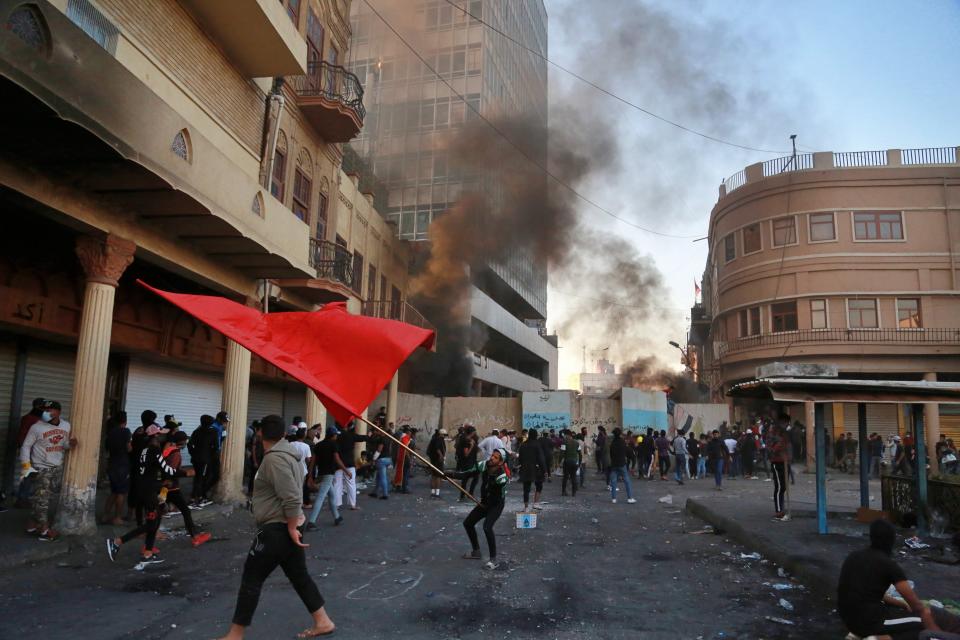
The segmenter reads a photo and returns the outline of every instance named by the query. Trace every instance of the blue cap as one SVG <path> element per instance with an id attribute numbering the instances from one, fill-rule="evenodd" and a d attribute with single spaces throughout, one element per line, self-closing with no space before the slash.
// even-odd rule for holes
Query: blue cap
<path id="1" fill-rule="evenodd" d="M 327 430 L 327 434 L 333 435 L 337 435 L 340 433 L 340 429 L 339 429 L 335 426 L 331 425 Z"/>

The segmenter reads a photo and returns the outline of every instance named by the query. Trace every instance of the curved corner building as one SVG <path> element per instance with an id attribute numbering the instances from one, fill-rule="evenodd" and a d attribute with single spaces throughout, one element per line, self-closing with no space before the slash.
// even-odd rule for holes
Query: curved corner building
<path id="1" fill-rule="evenodd" d="M 960 167 L 957 147 L 840 153 L 822 152 L 785 157 L 749 166 L 723 182 L 709 222 L 709 254 L 703 278 L 703 302 L 692 310 L 690 343 L 701 379 L 710 386 L 714 401 L 724 401 L 726 391 L 733 385 L 755 377 L 759 366 L 773 362 L 836 364 L 841 378 L 960 381 L 960 291 L 957 274 L 960 246 Z M 868 430 L 883 433 L 904 432 L 904 417 L 895 405 L 868 405 Z M 929 428 L 938 422 L 940 431 L 960 442 L 960 412 L 957 407 L 931 405 L 924 411 Z M 824 413 L 833 432 L 856 431 L 856 405 L 835 405 Z M 733 418 L 747 419 L 751 407 L 732 406 Z"/>

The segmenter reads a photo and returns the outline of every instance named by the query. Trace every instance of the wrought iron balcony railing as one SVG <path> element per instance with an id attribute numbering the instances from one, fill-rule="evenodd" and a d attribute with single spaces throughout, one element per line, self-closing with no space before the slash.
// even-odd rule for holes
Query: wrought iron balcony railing
<path id="1" fill-rule="evenodd" d="M 339 282 L 352 289 L 353 271 L 353 254 L 344 247 L 329 241 L 320 241 L 316 239 L 311 239 L 310 255 L 311 265 L 316 268 L 318 277 Z"/>
<path id="2" fill-rule="evenodd" d="M 405 301 L 387 300 L 368 300 L 363 303 L 362 310 L 363 315 L 380 318 L 398 320 L 422 328 L 435 331 L 436 329 L 418 310 Z"/>
<path id="3" fill-rule="evenodd" d="M 813 329 L 762 334 L 738 338 L 721 344 L 719 351 L 721 356 L 749 349 L 798 344 L 836 344 L 840 343 L 875 344 L 928 345 L 936 344 L 960 346 L 960 328 L 927 328 L 905 329 L 888 328 L 882 329 L 854 329 L 836 328 L 834 329 Z"/>
<path id="4" fill-rule="evenodd" d="M 363 104 L 363 87 L 357 76 L 341 66 L 324 61 L 308 62 L 307 74 L 288 78 L 298 97 L 301 108 L 306 110 L 307 117 L 331 142 L 347 142 L 358 133 L 362 126 L 365 116 L 365 108 Z"/>

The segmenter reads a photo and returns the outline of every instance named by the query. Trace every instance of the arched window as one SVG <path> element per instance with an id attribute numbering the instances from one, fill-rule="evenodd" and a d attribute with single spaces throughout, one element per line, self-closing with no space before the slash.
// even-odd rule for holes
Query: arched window
<path id="1" fill-rule="evenodd" d="M 263 216 L 263 197 L 260 192 L 257 192 L 254 197 L 251 204 L 251 209 L 254 214 L 261 217 Z"/>
<path id="2" fill-rule="evenodd" d="M 171 149 L 175 155 L 190 164 L 192 160 L 192 151 L 190 141 L 189 132 L 185 129 L 181 129 L 174 137 L 171 145 Z"/>
<path id="3" fill-rule="evenodd" d="M 325 241 L 328 224 L 328 203 L 330 184 L 328 177 L 324 176 L 320 182 L 320 189 L 318 201 L 318 209 L 316 231 L 315 237 L 320 241 Z"/>
<path id="4" fill-rule="evenodd" d="M 292 209 L 295 215 L 301 220 L 308 224 L 310 223 L 310 208 L 312 185 L 313 162 L 309 153 L 305 148 L 302 148 L 298 157 L 294 183 Z"/>
<path id="5" fill-rule="evenodd" d="M 285 170 L 287 155 L 287 137 L 281 129 L 278 133 L 277 141 L 274 155 L 270 190 L 272 195 L 282 202 L 284 201 L 285 185 Z"/>
<path id="6" fill-rule="evenodd" d="M 9 15 L 6 22 L 6 29 L 12 33 L 37 52 L 45 54 L 49 51 L 49 32 L 44 19 L 38 8 L 30 3 L 16 7 Z"/>

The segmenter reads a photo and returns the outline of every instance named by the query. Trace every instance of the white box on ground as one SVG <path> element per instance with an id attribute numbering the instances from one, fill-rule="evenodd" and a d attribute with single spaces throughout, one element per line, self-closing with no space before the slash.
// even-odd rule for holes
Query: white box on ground
<path id="1" fill-rule="evenodd" d="M 532 529 L 537 528 L 538 513 L 532 513 L 516 512 L 516 529 Z"/>

